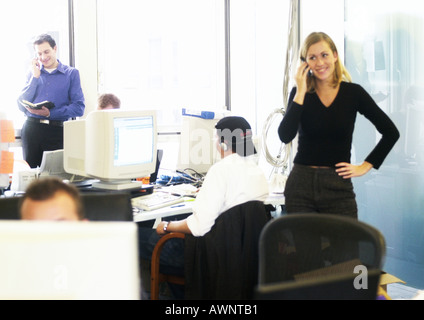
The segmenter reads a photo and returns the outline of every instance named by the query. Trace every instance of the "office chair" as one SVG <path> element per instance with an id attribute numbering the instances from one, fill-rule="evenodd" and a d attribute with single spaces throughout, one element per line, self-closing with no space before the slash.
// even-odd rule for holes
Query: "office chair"
<path id="1" fill-rule="evenodd" d="M 176 284 L 181 285 L 185 285 L 185 280 L 184 276 L 180 276 L 171 274 L 165 271 L 161 270 L 160 265 L 160 255 L 163 247 L 167 241 L 174 238 L 184 239 L 186 234 L 176 232 L 172 232 L 163 236 L 156 244 L 152 254 L 151 267 L 151 289 L 150 287 L 151 300 L 159 300 L 159 289 L 160 283 L 167 282 Z"/>
<path id="2" fill-rule="evenodd" d="M 373 227 L 355 219 L 332 214 L 304 213 L 306 214 L 292 214 L 280 217 L 268 223 L 261 233 L 259 245 L 259 284 L 255 296 L 260 299 L 376 299 L 379 279 L 385 253 L 385 240 L 381 233 Z M 354 269 L 359 266 L 368 271 L 369 290 L 358 290 L 354 286 L 355 278 L 362 273 Z"/>
<path id="3" fill-rule="evenodd" d="M 258 267 L 258 249 L 259 237 L 262 229 L 270 219 L 270 215 L 262 201 L 250 201 L 231 208 L 219 216 L 211 230 L 202 237 L 196 237 L 179 233 L 170 233 L 161 238 L 154 248 L 151 265 L 151 299 L 158 299 L 159 291 L 159 283 L 163 281 L 185 285 L 185 299 L 189 300 L 208 299 L 220 299 L 224 300 L 235 299 L 252 299 L 254 295 L 254 289 L 257 285 Z M 159 271 L 159 257 L 161 249 L 166 241 L 175 237 L 183 238 L 185 242 L 184 248 L 185 252 L 184 277 L 169 276 Z"/>
<path id="4" fill-rule="evenodd" d="M 270 215 L 262 201 L 250 201 L 231 208 L 219 216 L 211 230 L 202 237 L 195 237 L 191 235 L 186 235 L 185 244 L 185 298 L 189 300 L 201 299 L 212 300 L 234 300 L 253 299 L 258 279 L 258 251 L 259 237 L 262 229 L 270 219 Z"/>

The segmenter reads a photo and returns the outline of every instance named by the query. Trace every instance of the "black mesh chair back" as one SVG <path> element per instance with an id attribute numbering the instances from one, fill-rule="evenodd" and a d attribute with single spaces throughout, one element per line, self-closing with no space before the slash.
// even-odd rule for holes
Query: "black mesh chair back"
<path id="1" fill-rule="evenodd" d="M 269 222 L 264 228 L 261 234 L 259 252 L 259 284 L 279 284 L 283 282 L 317 281 L 329 276 L 347 276 L 353 279 L 356 274 L 364 270 L 379 274 L 381 270 L 385 253 L 385 241 L 381 233 L 371 226 L 352 218 L 335 215 L 311 213 L 293 214 L 280 217 Z"/>

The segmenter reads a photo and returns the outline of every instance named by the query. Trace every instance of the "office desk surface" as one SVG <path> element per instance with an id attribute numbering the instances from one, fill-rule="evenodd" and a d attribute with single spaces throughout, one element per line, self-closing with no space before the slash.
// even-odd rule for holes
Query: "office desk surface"
<path id="1" fill-rule="evenodd" d="M 134 215 L 134 221 L 139 222 L 159 219 L 165 217 L 192 213 L 192 206 L 195 200 L 192 198 L 186 197 L 184 202 L 155 210 L 149 211 L 140 211 Z M 264 203 L 269 204 L 275 206 L 280 205 L 284 205 L 284 196 L 281 194 L 271 194 Z"/>
<path id="2" fill-rule="evenodd" d="M 134 215 L 134 221 L 139 222 L 159 219 L 165 217 L 177 215 L 186 214 L 192 213 L 193 198 L 188 198 L 184 202 L 172 205 L 158 209 L 149 211 L 142 211 L 142 210 Z"/>

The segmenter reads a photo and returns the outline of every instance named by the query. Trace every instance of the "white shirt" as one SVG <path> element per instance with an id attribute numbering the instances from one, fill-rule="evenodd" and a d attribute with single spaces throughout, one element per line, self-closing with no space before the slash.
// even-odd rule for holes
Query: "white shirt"
<path id="1" fill-rule="evenodd" d="M 208 232 L 214 224 L 216 219 L 220 214 L 233 207 L 239 204 L 254 200 L 264 201 L 269 194 L 268 183 L 263 172 L 256 163 L 254 156 L 242 157 L 237 154 L 232 154 L 219 161 L 210 168 L 206 176 L 202 186 L 194 202 L 193 209 L 193 214 L 187 218 L 188 227 L 194 236 L 202 236 Z"/>

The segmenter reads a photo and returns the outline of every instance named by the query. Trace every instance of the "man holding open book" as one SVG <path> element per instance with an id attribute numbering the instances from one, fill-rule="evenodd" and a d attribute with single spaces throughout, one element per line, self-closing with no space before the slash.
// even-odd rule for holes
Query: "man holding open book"
<path id="1" fill-rule="evenodd" d="M 84 97 L 81 86 L 79 71 L 72 67 L 62 64 L 57 58 L 57 46 L 55 40 L 49 35 L 43 34 L 34 41 L 35 57 L 32 62 L 31 71 L 26 84 L 18 100 L 18 107 L 27 117 L 22 129 L 22 145 L 24 158 L 32 169 L 40 165 L 44 151 L 63 149 L 63 122 L 75 117 L 79 117 L 84 114 L 85 106 Z"/>

